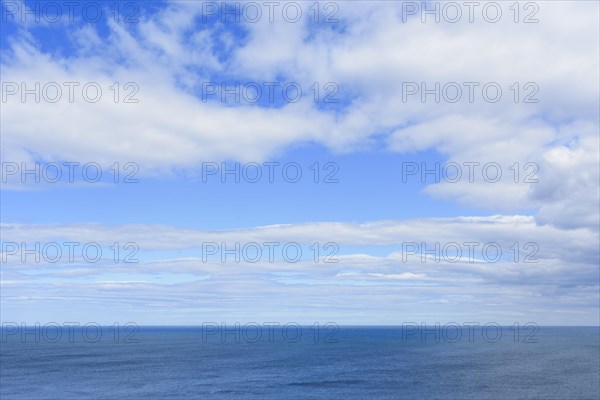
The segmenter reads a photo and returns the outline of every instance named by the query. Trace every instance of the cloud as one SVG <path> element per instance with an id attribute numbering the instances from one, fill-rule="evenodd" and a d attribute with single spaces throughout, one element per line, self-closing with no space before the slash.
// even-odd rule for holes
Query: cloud
<path id="1" fill-rule="evenodd" d="M 204 11 L 200 5 L 177 1 L 153 12 L 142 10 L 138 25 L 108 21 L 108 33 L 101 33 L 95 25 L 54 25 L 76 43 L 88 43 L 70 53 L 49 50 L 38 42 L 35 25 L 20 25 L 2 55 L 3 82 L 25 82 L 31 88 L 35 82 L 98 82 L 104 94 L 98 103 L 60 101 L 55 104 L 19 101 L 14 95 L 3 106 L 2 159 L 19 162 L 32 158 L 48 161 L 63 160 L 108 163 L 133 161 L 140 165 L 140 175 L 164 174 L 175 168 L 195 168 L 200 162 L 225 160 L 262 161 L 300 143 L 316 142 L 335 152 L 361 151 L 382 140 L 393 151 L 410 152 L 434 149 L 452 161 L 487 160 L 544 164 L 540 178 L 556 196 L 542 199 L 541 190 L 525 185 L 434 185 L 425 192 L 438 198 L 451 198 L 468 205 L 476 204 L 495 210 L 539 209 L 538 221 L 576 227 L 597 225 L 597 181 L 575 178 L 551 156 L 567 142 L 578 139 L 586 156 L 571 169 L 587 170 L 599 152 L 593 141 L 598 131 L 598 3 L 544 3 L 539 9 L 539 24 L 514 23 L 509 14 L 495 25 L 478 18 L 475 23 L 420 23 L 418 16 L 407 19 L 402 4 L 387 2 L 339 4 L 338 24 L 311 24 L 312 12 L 305 8 L 301 22 L 291 24 L 280 18 L 272 24 L 265 17 L 257 23 L 240 22 L 233 30 L 225 24 L 200 22 Z M 336 82 L 341 102 L 334 107 L 323 107 L 306 94 L 299 102 L 266 107 L 252 104 L 223 104 L 215 101 L 203 102 L 198 92 L 205 80 L 234 82 L 238 80 L 298 82 L 307 94 L 312 83 Z M 422 102 L 418 94 L 402 101 L 406 82 L 424 83 L 428 88 L 454 82 L 465 92 L 460 102 Z M 115 83 L 136 82 L 138 103 L 115 103 L 110 88 Z M 504 91 L 499 103 L 485 102 L 479 90 L 487 82 L 496 82 Z M 475 101 L 468 101 L 465 82 L 478 82 Z M 565 183 L 552 177 L 559 174 L 570 181 L 563 187 L 578 187 L 575 192 L 549 188 Z M 533 94 L 538 103 L 522 103 L 526 95 Z M 573 200 L 585 198 L 574 210 Z M 519 87 L 518 104 L 514 83 Z"/>
<path id="2" fill-rule="evenodd" d="M 140 247 L 140 262 L 135 264 L 115 263 L 108 258 L 97 263 L 23 263 L 11 256 L 2 269 L 3 314 L 13 319 L 24 306 L 54 310 L 48 315 L 67 318 L 53 307 L 62 305 L 76 316 L 78 299 L 88 296 L 90 309 L 119 307 L 119 318 L 135 314 L 137 323 L 192 323 L 186 319 L 202 314 L 204 318 L 239 318 L 244 321 L 245 315 L 303 321 L 337 318 L 337 323 L 390 323 L 400 318 L 434 318 L 444 314 L 450 321 L 463 318 L 517 322 L 526 316 L 538 323 L 563 323 L 563 312 L 572 313 L 570 323 L 597 323 L 598 282 L 597 232 L 587 229 L 560 229 L 554 226 L 537 224 L 532 216 L 493 216 L 425 219 L 405 221 L 376 221 L 362 224 L 348 223 L 315 223 L 267 226 L 223 231 L 202 231 L 155 225 L 110 226 L 95 224 L 67 225 L 2 225 L 3 243 L 26 241 L 30 247 L 34 241 L 94 241 L 106 245 L 119 241 L 136 241 Z M 263 258 L 258 263 L 237 262 L 231 257 L 224 262 L 218 259 L 203 260 L 198 251 L 201 241 L 232 242 L 294 241 L 309 245 L 316 241 L 336 242 L 341 246 L 335 263 L 316 262 L 309 256 L 296 263 L 287 262 L 279 257 L 272 262 Z M 469 241 L 496 242 L 506 250 L 514 243 L 536 242 L 536 262 L 524 263 L 521 252 L 517 263 L 512 259 L 513 253 L 496 262 L 487 261 L 479 255 L 473 259 L 465 257 L 454 263 L 449 258 L 408 254 L 402 243 L 425 244 L 431 251 L 437 242 L 462 244 Z M 369 310 L 373 315 L 365 320 L 360 314 Z M 180 311 L 167 316 L 172 307 Z M 186 255 L 176 256 L 183 249 Z"/>
<path id="3" fill-rule="evenodd" d="M 138 224 L 123 225 L 83 224 L 66 224 L 44 225 L 3 223 L 1 227 L 5 240 L 19 242 L 41 242 L 59 239 L 108 244 L 115 242 L 135 242 L 142 248 L 150 250 L 196 248 L 204 242 L 257 242 L 280 241 L 305 243 L 320 242 L 325 243 L 330 241 L 347 246 L 378 246 L 397 245 L 403 242 L 465 241 L 469 240 L 494 241 L 505 243 L 535 240 L 542 242 L 549 241 L 548 252 L 559 251 L 564 245 L 578 246 L 582 249 L 590 248 L 598 234 L 596 230 L 583 228 L 568 230 L 561 229 L 554 226 L 537 224 L 534 217 L 518 215 L 498 215 L 485 217 L 430 218 L 406 220 L 377 221 L 362 223 L 336 222 L 323 222 L 271 225 L 240 229 L 207 231 L 160 225 Z"/>

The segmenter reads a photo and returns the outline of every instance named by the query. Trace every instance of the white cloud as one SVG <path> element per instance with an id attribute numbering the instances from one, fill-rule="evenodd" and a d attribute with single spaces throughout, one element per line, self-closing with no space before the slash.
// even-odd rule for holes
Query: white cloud
<path id="1" fill-rule="evenodd" d="M 476 278 L 482 281 L 501 280 L 518 285 L 520 280 L 533 284 L 563 285 L 565 281 L 588 286 L 598 266 L 598 232 L 590 229 L 560 229 L 550 225 L 538 225 L 533 217 L 517 216 L 493 216 L 426 219 L 402 221 L 378 221 L 361 224 L 353 223 L 311 223 L 267 226 L 244 229 L 217 231 L 205 231 L 155 225 L 131 225 L 111 226 L 96 224 L 46 225 L 2 224 L 4 270 L 24 279 L 58 277 L 62 279 L 77 270 L 75 277 L 111 274 L 120 277 L 138 274 L 190 273 L 195 276 L 246 275 L 254 277 L 279 271 L 295 272 L 308 275 L 299 279 L 330 279 L 339 271 L 381 274 L 424 273 L 429 277 L 450 276 L 452 283 L 458 276 Z M 28 249 L 33 249 L 36 242 L 42 247 L 48 243 L 57 243 L 62 250 L 61 261 L 35 263 L 32 255 L 27 256 L 27 263 L 23 264 L 20 255 L 23 241 Z M 236 262 L 233 255 L 226 256 L 222 264 L 223 253 L 218 250 L 215 257 L 205 255 L 210 249 L 204 245 L 223 247 L 229 249 L 255 244 L 260 247 L 262 256 L 255 262 L 246 262 L 254 257 L 254 252 Z M 95 265 L 83 258 L 82 246 L 87 243 L 97 243 L 104 247 L 103 258 Z M 294 263 L 284 260 L 282 250 L 285 243 L 298 243 L 305 246 L 301 261 Z M 120 247 L 133 242 L 138 249 L 130 259 L 140 260 L 138 264 L 125 263 L 125 256 L 132 253 L 132 247 L 122 250 L 116 264 L 113 260 L 115 251 L 107 249 L 116 242 Z M 68 262 L 70 252 L 64 242 L 78 242 L 73 262 Z M 314 251 L 306 248 L 316 242 L 322 248 L 317 263 L 313 261 Z M 502 250 L 503 259 L 492 262 L 497 246 Z M 459 247 L 462 255 L 457 263 L 450 261 Z M 434 250 L 438 245 L 437 258 L 425 254 L 425 249 Z M 264 243 L 279 243 L 272 252 L 274 259 Z M 483 255 L 484 244 L 492 250 L 489 256 Z M 49 247 L 48 259 L 54 257 L 54 247 Z M 326 243 L 335 243 L 334 247 L 323 248 Z M 477 243 L 472 251 L 467 243 Z M 17 249 L 9 247 L 10 242 L 16 243 Z M 524 262 L 528 255 L 533 263 Z M 94 250 L 89 258 L 96 257 Z"/>
<path id="2" fill-rule="evenodd" d="M 216 40 L 223 35 L 223 25 L 196 24 L 203 8 L 188 2 L 174 2 L 155 14 L 142 16 L 138 25 L 111 24 L 108 38 L 99 39 L 93 27 L 65 28 L 76 43 L 89 43 L 68 57 L 45 52 L 36 43 L 26 24 L 3 55 L 2 68 L 4 82 L 96 81 L 106 92 L 96 105 L 82 101 L 52 104 L 12 101 L 2 104 L 2 158 L 20 162 L 31 152 L 45 160 L 78 160 L 108 163 L 134 161 L 141 165 L 140 174 L 164 173 L 172 168 L 193 168 L 203 161 L 237 160 L 260 161 L 295 144 L 312 141 L 336 151 L 352 151 L 369 146 L 374 135 L 393 133 L 387 138 L 390 148 L 399 152 L 434 149 L 452 160 L 505 160 L 513 162 L 547 162 L 549 175 L 541 175 L 548 185 L 565 183 L 550 176 L 557 173 L 569 180 L 564 186 L 580 188 L 576 191 L 561 191 L 561 196 L 539 202 L 539 190 L 525 185 L 441 185 L 428 188 L 430 194 L 497 209 L 541 208 L 539 222 L 592 227 L 597 219 L 597 181 L 579 179 L 571 181 L 572 175 L 551 162 L 556 160 L 545 154 L 580 136 L 587 160 L 597 158 L 598 148 L 590 140 L 598 135 L 598 4 L 594 2 L 546 2 L 540 5 L 539 24 L 513 24 L 510 12 L 497 25 L 484 22 L 448 24 L 422 23 L 412 18 L 403 24 L 401 3 L 383 2 L 340 4 L 340 25 L 310 30 L 312 14 L 305 9 L 304 20 L 293 25 L 284 21 L 241 24 L 247 35 L 237 43 L 229 39 L 228 57 L 219 57 Z M 236 107 L 204 103 L 193 92 L 202 81 L 224 71 L 241 79 L 273 80 L 277 77 L 298 81 L 305 90 L 314 82 L 337 82 L 341 96 L 352 99 L 342 112 L 319 109 L 307 95 L 299 103 L 268 109 L 247 105 Z M 503 100 L 492 105 L 478 98 L 474 103 L 421 103 L 417 98 L 402 102 L 402 82 L 498 82 L 503 88 Z M 139 104 L 114 104 L 108 88 L 115 81 L 139 84 Z M 519 81 L 523 97 L 525 82 L 535 82 L 539 87 L 538 104 L 514 104 L 509 86 Z M 572 209 L 573 200 L 583 198 L 576 211 Z M 574 168 L 581 170 L 590 166 L 586 160 Z M 583 132 L 564 128 L 587 125 Z"/>

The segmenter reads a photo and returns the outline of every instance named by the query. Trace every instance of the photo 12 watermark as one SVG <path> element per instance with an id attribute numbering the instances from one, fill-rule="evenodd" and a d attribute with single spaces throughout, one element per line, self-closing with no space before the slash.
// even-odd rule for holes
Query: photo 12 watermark
<path id="1" fill-rule="evenodd" d="M 265 343 L 297 343 L 301 341 L 304 343 L 338 343 L 339 339 L 336 337 L 339 331 L 339 327 L 336 323 L 330 322 L 323 324 L 316 322 L 309 326 L 303 325 L 293 322 L 282 323 L 278 322 L 269 322 L 261 323 L 251 322 L 243 324 L 239 323 L 230 324 L 224 323 L 219 324 L 214 322 L 203 322 L 201 327 L 202 343 L 241 343 L 246 344 L 262 342 Z"/>
<path id="2" fill-rule="evenodd" d="M 139 327 L 136 323 L 130 322 L 123 324 L 116 322 L 109 326 L 102 326 L 95 322 L 65 322 L 61 324 L 55 322 L 28 324 L 24 322 L 19 323 L 15 322 L 3 322 L 1 330 L 1 343 L 17 342 L 24 343 L 96 343 L 102 340 L 108 340 L 114 343 L 138 343 L 139 339 L 135 336 L 139 333 Z"/>
<path id="3" fill-rule="evenodd" d="M 260 243 L 256 242 L 219 242 L 205 242 L 201 243 L 202 263 L 215 262 L 219 262 L 224 263 L 228 262 L 241 263 L 253 263 L 266 262 L 273 263 L 277 261 L 282 261 L 288 263 L 295 263 L 308 259 L 315 263 L 338 263 L 340 260 L 335 257 L 339 251 L 339 245 L 334 242 L 321 243 L 315 242 L 307 246 L 303 246 L 297 242 L 264 242 Z"/>
<path id="4" fill-rule="evenodd" d="M 516 242 L 504 246 L 496 242 L 483 242 L 474 241 L 470 242 L 436 242 L 432 243 L 402 242 L 401 247 L 402 262 L 438 263 L 442 262 L 449 263 L 497 263 L 502 262 L 525 263 L 539 263 L 537 256 L 539 249 L 539 245 L 535 242 L 520 243 Z"/>
<path id="5" fill-rule="evenodd" d="M 139 85 L 135 82 L 125 82 L 127 83 L 114 82 L 110 84 L 103 84 L 91 81 L 82 82 L 78 81 L 60 82 L 26 82 L 4 81 L 1 84 L 1 103 L 15 102 L 26 103 L 30 102 L 55 104 L 56 103 L 97 103 L 101 101 L 103 97 L 113 101 L 114 103 L 125 104 L 139 103 L 138 93 L 140 90 Z"/>
<path id="6" fill-rule="evenodd" d="M 475 103 L 498 103 L 504 98 L 516 103 L 539 103 L 538 94 L 540 90 L 538 83 L 534 82 L 524 82 L 526 83 L 515 82 L 510 85 L 503 85 L 497 82 L 487 82 L 469 81 L 457 82 L 453 81 L 449 82 L 402 82 L 401 95 L 403 103 L 415 102 L 426 103 L 450 103 L 450 104 L 462 102 Z"/>
<path id="7" fill-rule="evenodd" d="M 465 322 L 461 324 L 453 322 L 443 324 L 439 323 L 432 324 L 409 322 L 403 322 L 401 332 L 403 342 L 415 341 L 438 343 L 455 343 L 463 341 L 470 343 L 482 342 L 491 343 L 497 343 L 501 341 L 511 341 L 514 343 L 538 343 L 539 339 L 535 337 L 539 331 L 539 326 L 533 322 L 528 322 L 522 325 L 517 322 L 509 326 L 502 326 L 495 322 L 479 323 L 481 322 Z"/>
<path id="8" fill-rule="evenodd" d="M 482 1 L 404 1 L 399 2 L 403 23 L 416 21 L 422 23 L 447 23 L 451 24 L 462 23 L 472 23 L 482 22 L 490 24 L 495 24 L 501 21 L 510 21 L 516 24 L 539 24 L 539 16 L 540 6 L 538 2 L 508 1 Z"/>
<path id="9" fill-rule="evenodd" d="M 73 241 L 55 242 L 22 242 L 2 241 L 1 248 L 2 263 L 14 262 L 21 263 L 48 263 L 52 264 L 61 263 L 90 263 L 95 264 L 101 261 L 119 263 L 137 263 L 140 261 L 135 257 L 139 251 L 139 247 L 137 243 L 133 242 L 121 243 L 115 242 L 108 246 L 103 246 L 96 242 L 77 242 Z"/>
<path id="10" fill-rule="evenodd" d="M 139 2 L 130 1 L 18 1 L 2 0 L 1 19 L 3 24 L 10 23 L 35 24 L 44 25 L 74 23 L 96 23 L 111 20 L 117 23 L 135 24 L 139 22 L 140 11 Z"/>
<path id="11" fill-rule="evenodd" d="M 453 162 L 441 163 L 437 162 L 433 163 L 402 162 L 401 167 L 401 173 L 402 183 L 406 183 L 410 181 L 417 181 L 423 183 L 473 183 L 477 182 L 496 183 L 509 180 L 515 183 L 521 183 L 528 184 L 539 183 L 539 173 L 540 169 L 539 164 L 532 162 L 514 162 L 510 164 L 491 161 L 485 162 L 473 161 Z"/>
<path id="12" fill-rule="evenodd" d="M 308 21 L 317 24 L 335 24 L 339 23 L 339 19 L 340 3 L 331 1 L 320 2 L 270 1 L 217 2 L 215 1 L 203 1 L 201 15 L 202 22 L 218 21 L 222 23 L 242 23 L 246 24 L 263 23 L 289 23 L 294 24 L 303 21 Z"/>
<path id="13" fill-rule="evenodd" d="M 226 82 L 206 81 L 201 83 L 201 96 L 202 102 L 219 102 L 229 104 L 264 104 L 287 103 L 298 103 L 303 97 L 308 97 L 315 103 L 327 103 L 334 104 L 339 102 L 338 94 L 339 90 L 339 85 L 335 82 L 324 82 L 326 83 L 314 82 L 308 86 L 304 86 L 298 82 L 277 82 L 273 81 L 269 82 Z"/>
<path id="14" fill-rule="evenodd" d="M 126 162 L 122 163 L 116 162 L 110 165 L 103 165 L 97 162 L 85 162 L 85 163 L 69 161 L 61 162 L 2 162 L 0 166 L 1 168 L 1 183 L 18 182 L 25 184 L 40 183 L 52 184 L 65 183 L 71 184 L 80 182 L 93 183 L 121 183 L 128 184 L 139 183 L 139 179 L 136 176 L 140 169 L 138 164 L 134 162 Z"/>
<path id="15" fill-rule="evenodd" d="M 307 182 L 329 184 L 335 184 L 339 183 L 339 179 L 338 175 L 340 168 L 338 164 L 334 162 L 315 162 L 311 164 L 293 162 L 249 162 L 245 163 L 235 162 L 202 162 L 199 169 L 201 182 L 204 183 L 214 182 L 227 183 L 248 183 L 252 184 L 259 183 L 274 183 L 279 182 L 291 184 L 302 182 Z"/>

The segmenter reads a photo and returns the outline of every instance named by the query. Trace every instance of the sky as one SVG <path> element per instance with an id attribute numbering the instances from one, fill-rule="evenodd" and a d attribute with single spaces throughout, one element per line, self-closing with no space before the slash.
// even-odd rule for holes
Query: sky
<path id="1" fill-rule="evenodd" d="M 600 325 L 600 176 L 599 3 L 594 1 L 479 2 L 314 1 L 281 2 L 123 1 L 40 2 L 3 0 L 0 44 L 1 216 L 0 320 L 5 323 L 93 322 L 103 324 L 135 322 L 140 325 L 200 325 L 205 322 L 294 322 L 304 324 L 399 325 L 407 322 Z"/>

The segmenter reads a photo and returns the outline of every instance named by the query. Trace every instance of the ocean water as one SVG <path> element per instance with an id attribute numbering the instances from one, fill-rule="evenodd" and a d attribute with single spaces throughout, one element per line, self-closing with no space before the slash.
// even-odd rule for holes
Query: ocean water
<path id="1" fill-rule="evenodd" d="M 103 327 L 101 335 L 91 327 L 84 333 L 81 328 L 62 328 L 62 337 L 55 338 L 59 330 L 32 328 L 26 331 L 14 327 L 3 327 L 0 354 L 0 396 L 2 400 L 23 399 L 339 399 L 598 399 L 600 395 L 600 354 L 599 327 L 540 327 L 534 332 L 518 332 L 503 326 L 501 336 L 474 328 L 471 337 L 465 328 L 460 337 L 449 331 L 436 334 L 415 328 L 387 327 L 330 327 L 292 329 L 272 328 L 223 330 L 219 327 L 119 327 Z"/>

